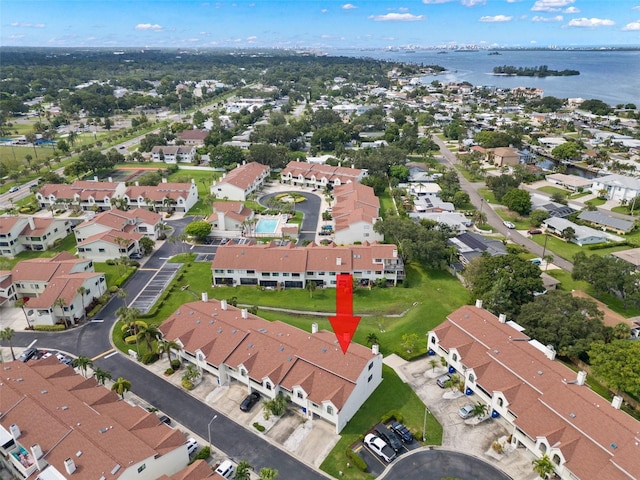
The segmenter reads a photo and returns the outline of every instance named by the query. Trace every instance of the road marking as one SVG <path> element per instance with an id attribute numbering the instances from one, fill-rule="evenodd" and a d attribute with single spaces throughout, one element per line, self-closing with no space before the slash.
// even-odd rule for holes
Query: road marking
<path id="1" fill-rule="evenodd" d="M 37 339 L 34 340 L 26 347 L 27 349 L 33 347 L 33 346 L 37 341 Z"/>
<path id="2" fill-rule="evenodd" d="M 105 355 L 110 354 L 109 356 L 117 353 L 114 348 L 111 349 L 106 351 L 98 355 L 91 359 L 93 361 L 95 361 L 103 357 L 107 358 L 109 357 L 105 357 Z"/>
<path id="3" fill-rule="evenodd" d="M 142 271 L 157 271 L 160 269 L 154 268 L 140 268 L 137 270 Z"/>
<path id="4" fill-rule="evenodd" d="M 94 319 L 89 322 L 91 323 L 102 323 L 105 321 L 102 319 Z"/>
<path id="5" fill-rule="evenodd" d="M 115 351 L 103 357 L 106 359 L 111 357 L 117 354 L 119 352 Z"/>

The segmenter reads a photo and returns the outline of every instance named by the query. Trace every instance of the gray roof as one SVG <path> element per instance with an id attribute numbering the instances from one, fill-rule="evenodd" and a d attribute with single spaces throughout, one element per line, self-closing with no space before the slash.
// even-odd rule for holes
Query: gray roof
<path id="1" fill-rule="evenodd" d="M 594 183 L 598 183 L 611 186 L 618 187 L 622 187 L 634 190 L 640 190 L 640 180 L 636 178 L 615 174 L 612 174 L 602 177 L 598 177 L 594 179 Z"/>
<path id="2" fill-rule="evenodd" d="M 563 231 L 570 226 L 575 232 L 576 243 L 580 244 L 585 239 L 592 237 L 602 238 L 602 241 L 606 241 L 606 235 L 602 232 L 593 228 L 576 224 L 566 219 L 557 217 L 550 217 L 543 222 L 543 223 L 559 232 Z"/>
<path id="3" fill-rule="evenodd" d="M 584 211 L 579 214 L 578 218 L 582 220 L 609 227 L 621 231 L 628 232 L 632 230 L 635 222 L 617 218 L 598 211 Z"/>
<path id="4" fill-rule="evenodd" d="M 502 241 L 484 237 L 476 233 L 470 232 L 466 232 L 456 236 L 456 237 L 449 239 L 449 243 L 453 245 L 457 249 L 459 253 L 469 260 L 478 256 L 485 252 L 492 256 L 501 255 L 506 255 L 507 251 L 505 246 Z"/>

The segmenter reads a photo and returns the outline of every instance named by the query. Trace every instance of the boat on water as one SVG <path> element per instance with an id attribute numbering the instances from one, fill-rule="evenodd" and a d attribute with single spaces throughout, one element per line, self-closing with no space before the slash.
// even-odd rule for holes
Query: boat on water
<path id="1" fill-rule="evenodd" d="M 501 53 L 497 51 L 492 51 L 487 54 L 489 55 L 501 55 Z"/>

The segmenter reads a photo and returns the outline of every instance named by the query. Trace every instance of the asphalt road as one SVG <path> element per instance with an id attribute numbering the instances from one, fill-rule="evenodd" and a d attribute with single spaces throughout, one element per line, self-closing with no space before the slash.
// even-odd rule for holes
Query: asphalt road
<path id="1" fill-rule="evenodd" d="M 289 192 L 294 192 L 305 197 L 306 201 L 295 204 L 295 210 L 303 212 L 303 221 L 301 227 L 299 238 L 299 244 L 306 240 L 311 241 L 315 241 L 317 232 L 318 222 L 320 218 L 321 198 L 317 195 L 304 191 L 300 191 L 293 188 Z M 278 192 L 265 195 L 259 199 L 260 204 L 264 206 L 264 203 L 267 199 L 285 192 Z"/>
<path id="2" fill-rule="evenodd" d="M 482 210 L 486 215 L 487 221 L 495 231 L 500 233 L 513 242 L 523 246 L 540 257 L 543 257 L 544 248 L 525 236 L 515 230 L 507 228 L 504 224 L 502 219 L 495 212 L 484 200 L 479 193 L 478 189 L 485 184 L 476 184 L 468 181 L 464 176 L 458 173 L 461 189 L 468 193 L 472 204 L 477 208 Z M 448 149 L 445 143 L 433 134 L 432 139 L 439 145 L 442 160 L 457 172 L 455 165 L 459 163 L 455 154 Z M 554 253 L 554 257 L 553 263 L 559 267 L 569 272 L 573 271 L 573 264 L 567 260 Z M 544 254 L 549 254 L 553 253 L 549 249 Z"/>
<path id="3" fill-rule="evenodd" d="M 444 478 L 454 478 L 462 480 L 510 480 L 509 476 L 487 463 L 477 458 L 462 453 L 444 450 L 420 450 L 402 456 L 393 463 L 393 468 L 387 471 L 379 479 L 390 480 L 405 480 L 409 479 L 432 480 L 440 480 Z"/>

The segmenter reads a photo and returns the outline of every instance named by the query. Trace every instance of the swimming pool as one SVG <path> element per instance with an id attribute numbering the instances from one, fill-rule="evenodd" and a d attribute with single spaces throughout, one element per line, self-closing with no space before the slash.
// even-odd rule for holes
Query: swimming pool
<path id="1" fill-rule="evenodd" d="M 264 219 L 259 219 L 256 225 L 255 230 L 256 233 L 275 233 L 278 225 L 279 219 L 266 219 L 262 218 Z"/>

